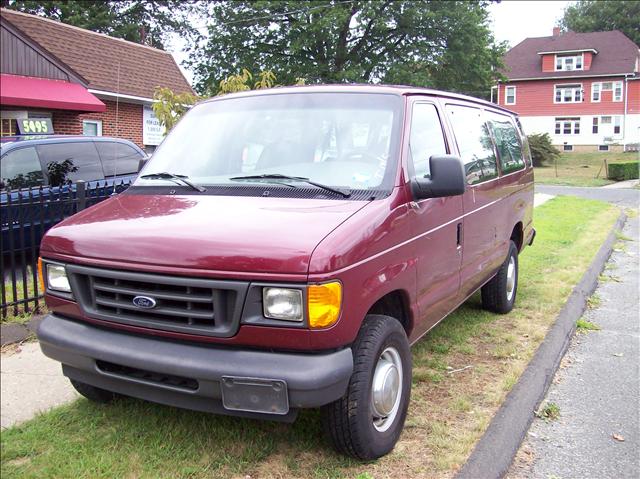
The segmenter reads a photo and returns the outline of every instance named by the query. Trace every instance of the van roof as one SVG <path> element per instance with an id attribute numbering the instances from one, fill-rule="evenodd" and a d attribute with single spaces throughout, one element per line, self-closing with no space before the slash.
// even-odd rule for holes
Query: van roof
<path id="1" fill-rule="evenodd" d="M 33 145 L 39 145 L 55 143 L 74 143 L 91 141 L 98 142 L 111 142 L 124 143 L 137 149 L 141 149 L 129 140 L 121 138 L 102 136 L 68 135 L 60 135 L 54 134 L 52 135 L 25 135 L 5 136 L 0 138 L 0 145 L 3 153 L 18 146 Z"/>
<path id="2" fill-rule="evenodd" d="M 390 94 L 402 96 L 419 95 L 426 95 L 442 97 L 466 101 L 489 107 L 503 111 L 513 115 L 517 115 L 517 113 L 485 100 L 461 94 L 439 90 L 412 86 L 400 85 L 390 85 L 380 84 L 376 85 L 366 84 L 326 84 L 322 85 L 299 85 L 246 91 L 228 94 L 221 96 L 205 100 L 203 103 L 228 99 L 255 96 L 273 95 L 287 93 L 361 93 Z"/>

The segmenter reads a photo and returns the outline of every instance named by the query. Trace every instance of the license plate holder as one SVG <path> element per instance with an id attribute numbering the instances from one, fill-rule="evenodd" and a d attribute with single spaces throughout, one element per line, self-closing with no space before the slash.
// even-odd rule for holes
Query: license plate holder
<path id="1" fill-rule="evenodd" d="M 286 382 L 282 380 L 241 377 L 223 376 L 221 383 L 222 401 L 225 409 L 237 411 L 262 413 L 280 415 L 285 415 L 289 412 L 288 393 Z"/>

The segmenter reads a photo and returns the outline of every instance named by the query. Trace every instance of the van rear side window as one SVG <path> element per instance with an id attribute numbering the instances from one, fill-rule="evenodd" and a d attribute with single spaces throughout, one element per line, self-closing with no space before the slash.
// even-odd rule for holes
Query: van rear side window
<path id="1" fill-rule="evenodd" d="M 501 168 L 503 174 L 508 174 L 523 169 L 525 166 L 522 149 L 517 132 L 510 118 L 507 116 L 491 112 L 486 113 L 489 120 L 497 149 Z"/>
<path id="2" fill-rule="evenodd" d="M 79 180 L 89 181 L 101 179 L 105 179 L 97 151 L 92 141 L 74 143 L 68 142 L 38 145 L 36 148 L 43 167 L 48 174 L 51 185 L 56 186 Z"/>
<path id="3" fill-rule="evenodd" d="M 14 150 L 8 153 L 0 159 L 0 173 L 2 188 L 12 189 L 36 187 L 44 184 L 44 178 L 38 157 L 34 147 L 27 147 Z"/>
<path id="4" fill-rule="evenodd" d="M 461 158 L 464 164 L 468 184 L 472 185 L 498 177 L 496 157 L 493 147 L 488 125 L 481 110 L 476 108 L 456 105 L 447 105 L 447 111 L 453 128 Z"/>

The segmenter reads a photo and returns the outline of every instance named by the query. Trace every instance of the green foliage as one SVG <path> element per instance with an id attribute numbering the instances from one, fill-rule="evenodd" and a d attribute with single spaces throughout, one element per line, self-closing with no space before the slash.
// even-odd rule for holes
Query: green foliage
<path id="1" fill-rule="evenodd" d="M 506 47 L 495 42 L 488 23 L 487 1 L 432 2 L 428 1 L 346 1 L 328 0 L 324 2 L 306 1 L 223 1 L 209 3 L 208 41 L 204 44 L 193 44 L 189 62 L 195 73 L 198 92 L 211 92 L 221 80 L 244 68 L 253 71 L 272 71 L 282 84 L 294 84 L 302 77 L 311 83 L 379 82 L 399 83 L 436 87 L 485 97 L 499 76 L 500 59 Z"/>
<path id="2" fill-rule="evenodd" d="M 546 133 L 542 134 L 536 134 L 528 135 L 528 140 L 532 158 L 533 165 L 537 167 L 544 166 L 545 163 L 550 164 L 559 157 L 561 152 L 556 148 L 552 144 L 550 136 Z"/>
<path id="3" fill-rule="evenodd" d="M 219 89 L 216 95 L 220 95 L 254 89 L 265 89 L 275 87 L 276 75 L 271 71 L 263 71 L 258 74 L 258 80 L 254 83 L 252 88 L 251 82 L 254 77 L 247 69 L 243 69 L 239 74 L 231 75 L 221 81 L 219 85 Z"/>
<path id="4" fill-rule="evenodd" d="M 558 405 L 553 402 L 549 402 L 542 408 L 535 412 L 536 416 L 547 421 L 552 421 L 558 419 L 560 415 L 560 409 Z"/>
<path id="5" fill-rule="evenodd" d="M 608 1 L 581 0 L 568 6 L 565 10 L 560 24 L 566 30 L 577 32 L 586 32 L 619 30 L 638 45 L 640 45 L 640 1 L 624 1 L 620 0 Z"/>
<path id="6" fill-rule="evenodd" d="M 112 0 L 108 1 L 96 0 L 1 0 L 2 7 L 42 16 L 101 33 L 139 43 L 143 29 L 146 37 L 145 43 L 158 48 L 163 48 L 168 39 L 169 34 L 175 33 L 192 38 L 198 33 L 190 24 L 188 15 L 193 15 L 204 7 L 192 1 L 170 0 Z"/>
<path id="7" fill-rule="evenodd" d="M 584 319 L 579 319 L 576 323 L 576 327 L 578 331 L 582 332 L 591 331 L 596 331 L 601 329 L 601 327 L 594 323 L 586 320 Z"/>
<path id="8" fill-rule="evenodd" d="M 637 161 L 633 161 L 631 162 L 624 162 L 608 163 L 608 178 L 613 180 L 620 181 L 634 179 L 639 179 L 639 171 L 640 163 Z"/>
<path id="9" fill-rule="evenodd" d="M 165 87 L 163 88 L 157 88 L 154 94 L 154 102 L 152 106 L 154 112 L 161 124 L 165 127 L 167 131 L 171 130 L 188 109 L 198 101 L 198 97 L 188 92 L 177 94 L 170 89 Z"/>

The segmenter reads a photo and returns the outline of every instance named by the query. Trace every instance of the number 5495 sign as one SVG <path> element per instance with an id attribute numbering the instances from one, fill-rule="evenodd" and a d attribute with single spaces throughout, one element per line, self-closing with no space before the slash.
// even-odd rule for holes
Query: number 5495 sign
<path id="1" fill-rule="evenodd" d="M 21 119 L 17 120 L 18 128 L 20 134 L 25 135 L 49 134 L 53 134 L 53 128 L 51 119 Z"/>

